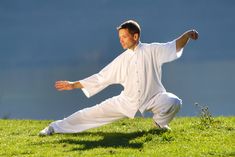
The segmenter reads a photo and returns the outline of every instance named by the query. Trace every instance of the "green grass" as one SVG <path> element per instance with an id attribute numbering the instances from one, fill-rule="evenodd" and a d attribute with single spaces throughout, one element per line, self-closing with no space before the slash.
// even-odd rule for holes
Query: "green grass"
<path id="1" fill-rule="evenodd" d="M 76 134 L 57 134 L 47 137 L 39 137 L 37 133 L 52 121 L 20 120 L 0 120 L 0 156 L 30 156 L 41 157 L 45 156 L 52 157 L 61 157 L 65 156 L 68 157 L 81 156 L 85 157 L 89 156 L 93 157 L 100 156 L 133 156 L 145 157 L 164 156 L 169 157 L 174 156 L 181 157 L 214 156 L 235 156 L 235 117 L 215 117 L 213 123 L 205 126 L 200 121 L 200 117 L 181 117 L 173 120 L 171 124 L 172 132 L 164 132 L 155 128 L 151 118 L 146 118 L 124 119 L 108 125 L 98 128 L 89 130 L 85 132 Z"/>

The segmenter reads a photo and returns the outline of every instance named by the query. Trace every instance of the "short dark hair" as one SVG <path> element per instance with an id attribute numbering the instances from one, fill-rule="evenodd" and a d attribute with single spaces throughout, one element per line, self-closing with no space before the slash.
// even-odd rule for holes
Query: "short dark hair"
<path id="1" fill-rule="evenodd" d="M 136 21 L 132 20 L 129 20 L 123 23 L 119 26 L 118 25 L 117 30 L 124 29 L 128 29 L 128 30 L 133 36 L 136 32 L 139 36 L 140 37 L 141 30 L 140 26 Z"/>

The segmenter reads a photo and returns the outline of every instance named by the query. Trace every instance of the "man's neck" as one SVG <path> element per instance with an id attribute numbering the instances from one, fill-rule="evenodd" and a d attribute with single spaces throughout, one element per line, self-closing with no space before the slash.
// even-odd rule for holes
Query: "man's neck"
<path id="1" fill-rule="evenodd" d="M 139 41 L 137 42 L 131 47 L 129 49 L 133 51 L 136 49 L 139 43 Z"/>

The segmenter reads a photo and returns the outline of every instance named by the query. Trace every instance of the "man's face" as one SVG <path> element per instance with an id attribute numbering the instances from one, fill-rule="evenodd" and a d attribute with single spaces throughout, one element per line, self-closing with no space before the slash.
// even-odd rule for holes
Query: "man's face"
<path id="1" fill-rule="evenodd" d="M 130 49 L 134 50 L 134 49 L 138 43 L 138 34 L 136 34 L 132 35 L 128 30 L 129 29 L 120 29 L 118 33 L 119 33 L 119 37 L 121 45 L 122 45 L 123 49 Z"/>

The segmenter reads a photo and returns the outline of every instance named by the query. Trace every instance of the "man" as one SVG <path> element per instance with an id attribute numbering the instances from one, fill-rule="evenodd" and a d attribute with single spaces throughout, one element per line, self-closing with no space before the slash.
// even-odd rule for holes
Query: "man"
<path id="1" fill-rule="evenodd" d="M 157 127 L 168 130 L 170 129 L 168 125 L 180 108 L 182 101 L 175 95 L 167 92 L 161 82 L 161 67 L 164 63 L 172 61 L 180 57 L 184 47 L 190 39 L 194 40 L 198 39 L 198 33 L 194 30 L 190 30 L 184 33 L 177 39 L 167 43 L 154 43 L 148 44 L 140 42 L 140 38 L 141 30 L 139 24 L 132 20 L 130 20 L 123 23 L 117 28 L 121 45 L 126 50 L 100 71 L 100 72 L 82 80 L 74 82 L 66 81 L 57 81 L 55 84 L 56 89 L 60 91 L 81 88 L 86 96 L 90 97 L 112 84 L 121 84 L 124 88 L 120 95 L 110 98 L 92 107 L 81 110 L 64 119 L 53 122 L 38 134 L 43 135 L 50 135 L 54 133 L 76 133 L 107 124 L 126 117 L 133 118 L 138 110 L 142 113 L 145 111 L 153 111 L 153 119 Z"/>

